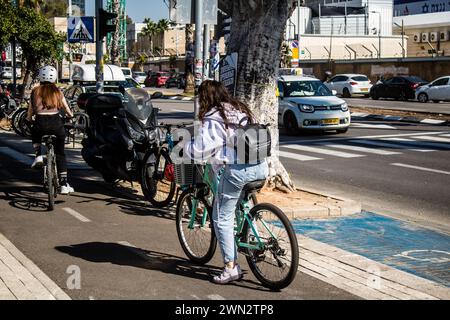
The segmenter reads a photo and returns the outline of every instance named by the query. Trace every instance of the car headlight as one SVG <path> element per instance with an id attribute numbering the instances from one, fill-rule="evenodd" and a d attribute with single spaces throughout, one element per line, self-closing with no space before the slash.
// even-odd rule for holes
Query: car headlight
<path id="1" fill-rule="evenodd" d="M 345 103 L 341 105 L 341 109 L 343 112 L 347 112 L 349 110 L 348 105 L 349 104 Z"/>
<path id="2" fill-rule="evenodd" d="M 305 105 L 301 104 L 299 106 L 301 112 L 310 113 L 314 113 L 315 111 L 314 106 L 309 105 Z"/>

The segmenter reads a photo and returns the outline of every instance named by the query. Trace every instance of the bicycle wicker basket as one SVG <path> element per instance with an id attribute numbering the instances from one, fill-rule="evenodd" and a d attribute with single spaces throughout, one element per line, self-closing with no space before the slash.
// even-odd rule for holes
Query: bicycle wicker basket
<path id="1" fill-rule="evenodd" d="M 183 186 L 188 185 L 193 185 L 198 184 L 203 182 L 202 178 L 204 170 L 204 166 L 202 165 L 191 163 L 183 163 L 181 164 L 175 164 L 174 167 L 175 180 L 176 184 Z"/>

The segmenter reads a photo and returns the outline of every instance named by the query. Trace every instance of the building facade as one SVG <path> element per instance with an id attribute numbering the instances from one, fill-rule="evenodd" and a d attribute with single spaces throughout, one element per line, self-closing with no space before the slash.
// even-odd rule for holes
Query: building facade
<path id="1" fill-rule="evenodd" d="M 75 16 L 85 16 L 86 12 L 86 0 L 72 0 L 72 9 L 73 13 L 71 13 Z"/>
<path id="2" fill-rule="evenodd" d="M 450 56 L 450 0 L 394 0 L 394 32 L 397 34 L 402 34 L 402 29 L 405 36 L 409 38 L 408 45 L 408 57 L 423 57 Z"/>

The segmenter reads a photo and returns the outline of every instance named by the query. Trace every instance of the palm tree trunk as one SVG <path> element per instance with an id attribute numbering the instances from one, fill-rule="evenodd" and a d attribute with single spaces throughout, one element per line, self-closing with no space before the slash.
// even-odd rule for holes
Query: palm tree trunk
<path id="1" fill-rule="evenodd" d="M 184 93 L 189 94 L 194 94 L 195 90 L 195 80 L 193 71 L 194 65 L 194 27 L 192 24 L 188 24 L 185 29 L 186 39 L 186 61 L 185 66 L 186 84 Z"/>
<path id="2" fill-rule="evenodd" d="M 278 144 L 279 140 L 278 121 L 278 99 L 276 95 L 277 75 L 279 68 L 281 56 L 281 48 L 286 22 L 293 9 L 294 0 L 280 0 L 264 1 L 253 0 L 249 1 L 233 1 L 231 34 L 227 54 L 238 52 L 237 98 L 247 103 L 261 123 L 271 124 L 273 131 L 274 146 Z M 275 152 L 269 160 L 270 174 L 273 186 L 286 191 L 294 191 L 294 184 Z"/>

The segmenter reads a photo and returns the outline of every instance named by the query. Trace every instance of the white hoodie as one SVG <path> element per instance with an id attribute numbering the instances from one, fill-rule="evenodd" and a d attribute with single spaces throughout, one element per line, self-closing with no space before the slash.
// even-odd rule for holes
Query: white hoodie
<path id="1" fill-rule="evenodd" d="M 189 158 L 198 161 L 204 161 L 218 165 L 229 164 L 235 163 L 237 155 L 235 149 L 226 145 L 235 134 L 235 130 L 232 125 L 227 128 L 218 110 L 215 108 L 207 113 L 200 129 L 192 141 L 186 144 L 185 148 L 185 152 Z M 224 104 L 226 112 L 225 111 L 227 119 L 230 124 L 239 124 L 246 125 L 247 121 L 243 119 L 247 118 L 246 114 L 239 111 L 229 104 Z"/>

